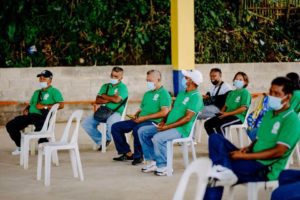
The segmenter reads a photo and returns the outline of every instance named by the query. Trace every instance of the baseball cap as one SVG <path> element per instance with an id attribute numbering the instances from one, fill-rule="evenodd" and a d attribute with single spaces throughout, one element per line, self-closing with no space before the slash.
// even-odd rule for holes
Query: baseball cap
<path id="1" fill-rule="evenodd" d="M 42 76 L 46 78 L 52 78 L 53 76 L 52 72 L 48 71 L 49 70 L 45 70 L 43 71 L 39 74 L 36 76 L 38 77 Z"/>
<path id="2" fill-rule="evenodd" d="M 203 76 L 201 72 L 197 70 L 182 70 L 182 74 L 186 77 L 187 77 L 191 78 L 193 82 L 197 85 L 198 85 L 203 82 Z"/>

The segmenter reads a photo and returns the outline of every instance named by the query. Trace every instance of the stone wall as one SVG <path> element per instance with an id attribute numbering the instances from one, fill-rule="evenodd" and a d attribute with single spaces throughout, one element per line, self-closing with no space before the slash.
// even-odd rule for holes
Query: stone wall
<path id="1" fill-rule="evenodd" d="M 93 100 L 102 84 L 109 81 L 109 76 L 113 66 L 95 66 L 91 67 L 53 67 L 48 69 L 54 73 L 53 85 L 61 90 L 66 101 Z M 284 75 L 289 72 L 294 71 L 300 74 L 300 62 L 293 63 L 259 63 L 225 64 L 205 64 L 197 65 L 196 68 L 202 72 L 204 76 L 204 82 L 200 89 L 202 93 L 205 93 L 210 84 L 209 77 L 209 72 L 212 67 L 218 67 L 222 69 L 223 73 L 223 79 L 232 84 L 232 78 L 237 71 L 244 71 L 249 75 L 250 83 L 248 88 L 252 92 L 261 92 L 268 91 L 270 82 L 275 76 Z M 46 68 L 0 68 L 0 101 L 18 101 L 23 102 L 29 100 L 34 90 L 38 88 L 38 80 L 35 76 Z M 146 72 L 151 69 L 156 69 L 161 71 L 163 76 L 162 82 L 169 91 L 173 92 L 172 83 L 172 67 L 169 65 L 142 65 L 140 66 L 123 66 L 125 72 L 123 82 L 128 85 L 130 99 L 141 99 L 146 89 Z M 0 124 L 4 124 L 9 120 L 18 114 L 20 114 L 23 107 L 22 105 L 12 106 L 0 106 Z M 65 121 L 74 109 L 78 108 L 86 110 L 85 115 L 92 114 L 92 106 L 88 105 L 68 105 L 58 113 L 58 121 Z M 134 113 L 138 107 L 138 103 L 130 103 L 128 107 L 128 113 Z"/>

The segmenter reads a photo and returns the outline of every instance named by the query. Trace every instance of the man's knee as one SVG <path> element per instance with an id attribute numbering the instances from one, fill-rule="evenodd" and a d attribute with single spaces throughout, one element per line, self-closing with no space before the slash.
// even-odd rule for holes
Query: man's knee
<path id="1" fill-rule="evenodd" d="M 224 138 L 222 135 L 214 133 L 215 134 L 210 134 L 210 135 L 208 139 L 209 146 L 210 145 L 217 145 L 223 142 Z"/>

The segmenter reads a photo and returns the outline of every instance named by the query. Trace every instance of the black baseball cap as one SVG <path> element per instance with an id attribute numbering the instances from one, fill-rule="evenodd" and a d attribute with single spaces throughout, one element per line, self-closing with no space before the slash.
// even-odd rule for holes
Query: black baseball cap
<path id="1" fill-rule="evenodd" d="M 43 71 L 39 74 L 36 76 L 38 77 L 42 76 L 46 78 L 52 78 L 53 76 L 52 72 L 48 71 L 49 70 L 45 70 Z"/>

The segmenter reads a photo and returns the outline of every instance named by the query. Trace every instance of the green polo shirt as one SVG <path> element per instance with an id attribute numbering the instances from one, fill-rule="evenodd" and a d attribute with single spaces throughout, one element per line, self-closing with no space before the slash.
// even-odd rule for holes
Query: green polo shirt
<path id="1" fill-rule="evenodd" d="M 253 152 L 260 152 L 269 149 L 274 148 L 278 144 L 282 144 L 288 147 L 288 149 L 285 153 L 281 158 L 265 160 L 257 160 L 264 165 L 271 165 L 272 167 L 271 172 L 267 175 L 270 180 L 274 180 L 278 179 L 279 174 L 285 167 L 288 161 L 289 156 L 292 152 L 295 146 L 298 142 L 300 138 L 300 122 L 297 115 L 292 108 L 290 108 L 282 112 L 277 115 L 274 115 L 274 111 L 268 111 L 264 116 L 261 124 L 257 134 L 257 140 L 253 148 Z"/>
<path id="2" fill-rule="evenodd" d="M 251 101 L 251 95 L 247 89 L 243 88 L 242 89 L 238 89 L 230 91 L 226 99 L 225 106 L 226 104 L 226 111 L 224 112 L 230 112 L 235 110 L 243 106 L 246 106 L 249 110 L 249 108 Z M 234 115 L 237 117 L 243 122 L 244 122 L 247 111 L 246 109 L 244 112 Z"/>
<path id="3" fill-rule="evenodd" d="M 51 105 L 56 103 L 63 102 L 64 100 L 61 93 L 58 89 L 51 86 L 44 90 L 40 89 L 39 89 L 35 91 L 31 98 L 30 103 L 29 113 L 33 114 L 42 114 L 40 110 L 36 108 L 36 104 L 39 103 L 46 105 Z M 39 95 L 40 93 L 41 91 L 41 95 Z"/>
<path id="4" fill-rule="evenodd" d="M 199 92 L 198 90 L 193 90 L 188 92 L 184 91 L 180 92 L 177 96 L 173 107 L 168 116 L 166 123 L 166 125 L 171 124 L 177 121 L 186 115 L 187 110 L 194 112 L 195 114 L 191 120 L 187 123 L 181 126 L 175 128 L 181 133 L 182 137 L 188 137 L 190 133 L 193 123 L 198 112 L 202 110 L 204 106 L 202 97 Z"/>
<path id="5" fill-rule="evenodd" d="M 140 107 L 141 113 L 140 111 L 139 116 L 144 116 L 156 113 L 160 111 L 162 107 L 170 107 L 172 102 L 171 97 L 168 91 L 162 86 L 157 90 L 151 90 L 146 92 L 143 97 Z M 157 118 L 159 119 L 153 119 L 150 121 L 158 122 L 162 121 L 162 118 Z"/>
<path id="6" fill-rule="evenodd" d="M 113 85 L 109 83 L 103 84 L 98 93 L 99 96 L 103 94 L 105 94 L 109 96 L 113 96 L 118 93 L 122 100 L 123 100 L 128 97 L 128 91 L 127 86 L 122 82 L 117 83 L 119 84 Z M 118 107 L 121 103 L 122 101 L 118 102 L 120 103 L 116 103 L 110 102 L 105 105 L 112 110 L 113 110 Z M 122 114 L 125 107 L 125 104 L 124 104 L 115 112 Z M 107 87 L 108 87 L 108 91 L 107 91 Z M 106 90 L 107 92 L 106 94 Z"/>
<path id="7" fill-rule="evenodd" d="M 290 106 L 293 110 L 294 109 L 295 112 L 298 113 L 300 112 L 300 90 L 296 90 L 295 92 L 294 90 L 292 97 L 290 101 Z"/>

